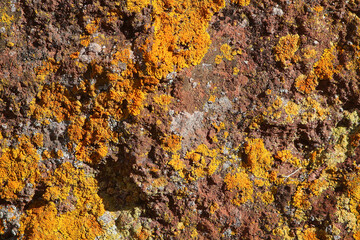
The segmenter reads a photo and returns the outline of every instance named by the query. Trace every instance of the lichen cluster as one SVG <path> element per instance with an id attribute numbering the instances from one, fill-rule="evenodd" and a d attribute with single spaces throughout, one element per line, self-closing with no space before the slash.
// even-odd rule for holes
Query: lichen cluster
<path id="1" fill-rule="evenodd" d="M 43 1 L 30 1 L 3 1 L 0 5 L 0 77 L 0 238 L 39 239 L 345 239 L 360 239 L 360 179 L 359 175 L 360 107 L 359 73 L 360 69 L 360 19 L 358 15 L 358 1 L 316 1 L 310 4 L 304 1 L 287 2 L 236 0 L 176 0 L 68 1 Z"/>

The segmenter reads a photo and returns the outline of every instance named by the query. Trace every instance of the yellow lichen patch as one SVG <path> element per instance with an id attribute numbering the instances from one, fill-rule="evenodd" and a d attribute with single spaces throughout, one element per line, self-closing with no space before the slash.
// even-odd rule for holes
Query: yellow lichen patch
<path id="1" fill-rule="evenodd" d="M 43 147 L 43 134 L 37 133 L 35 133 L 31 139 L 31 141 L 35 146 L 39 147 Z"/>
<path id="2" fill-rule="evenodd" d="M 70 120 L 72 116 L 80 113 L 81 103 L 73 99 L 67 89 L 60 85 L 55 83 L 51 83 L 53 84 L 45 86 L 35 99 L 31 102 L 30 107 L 28 114 L 38 120 L 42 120 L 45 118 L 52 118 L 59 122 L 66 120 Z"/>
<path id="3" fill-rule="evenodd" d="M 355 240 L 360 240 L 360 230 L 358 230 L 354 232 L 353 237 Z"/>
<path id="4" fill-rule="evenodd" d="M 7 148 L 3 149 L 0 158 L 0 198 L 8 200 L 14 200 L 18 198 L 17 194 L 28 184 L 35 184 L 39 181 L 40 173 L 38 167 L 38 162 L 40 158 L 36 150 L 28 137 L 22 136 L 18 139 L 19 143 L 18 146 L 14 148 Z"/>
<path id="5" fill-rule="evenodd" d="M 21 226 L 19 230 L 27 239 L 94 239 L 102 234 L 101 226 L 96 219 L 104 213 L 104 209 L 101 198 L 97 194 L 97 183 L 94 178 L 86 176 L 83 170 L 77 169 L 67 162 L 58 167 L 54 172 L 45 182 L 47 188 L 44 195 L 45 203 L 41 205 L 34 204 L 21 219 Z M 70 207 L 64 212 L 58 212 L 55 203 L 59 202 L 65 202 Z"/>
<path id="6" fill-rule="evenodd" d="M 285 163 L 289 163 L 294 166 L 299 167 L 301 166 L 300 160 L 292 155 L 291 151 L 289 150 L 281 150 L 283 151 L 278 151 L 274 158 L 276 158 L 280 160 Z"/>
<path id="7" fill-rule="evenodd" d="M 239 71 L 240 72 L 239 68 L 235 67 L 233 69 L 233 75 L 236 75 L 234 76 L 238 75 Z"/>
<path id="8" fill-rule="evenodd" d="M 359 203 L 360 203 L 360 177 L 358 176 L 354 176 L 356 177 L 353 177 L 347 181 L 347 189 L 349 197 L 355 201 Z"/>
<path id="9" fill-rule="evenodd" d="M 14 20 L 14 16 L 10 16 L 5 12 L 3 13 L 2 14 L 0 20 L 1 23 L 5 23 L 6 25 L 10 25 L 13 20 Z"/>
<path id="10" fill-rule="evenodd" d="M 81 35 L 80 38 L 80 44 L 85 47 L 87 47 L 89 45 L 90 41 L 90 36 L 86 35 Z"/>
<path id="11" fill-rule="evenodd" d="M 43 160 L 45 160 L 51 158 L 51 153 L 50 155 L 49 151 L 45 150 L 43 151 L 41 156 Z"/>
<path id="12" fill-rule="evenodd" d="M 227 44 L 223 44 L 220 48 L 221 51 L 223 56 L 224 57 L 228 60 L 230 61 L 233 60 L 232 50 L 230 46 Z"/>
<path id="13" fill-rule="evenodd" d="M 171 157 L 173 158 L 168 162 L 168 165 L 172 167 L 173 169 L 179 173 L 180 177 L 184 178 L 185 176 L 184 172 L 186 168 L 186 166 L 183 160 L 181 159 L 179 154 L 175 154 Z"/>
<path id="14" fill-rule="evenodd" d="M 231 2 L 237 4 L 241 6 L 248 6 L 250 4 L 250 0 L 231 0 Z"/>
<path id="15" fill-rule="evenodd" d="M 183 178 L 189 181 L 194 181 L 205 176 L 214 174 L 220 164 L 220 160 L 218 158 L 218 150 L 216 149 L 210 150 L 205 144 L 201 144 L 194 150 L 187 152 L 184 158 L 185 159 L 181 159 L 179 154 L 173 154 L 172 159 L 167 164 L 171 166 L 179 173 L 179 175 Z"/>
<path id="16" fill-rule="evenodd" d="M 78 58 L 80 53 L 79 52 L 75 52 L 71 54 L 70 53 L 70 58 L 73 59 L 77 59 Z"/>
<path id="17" fill-rule="evenodd" d="M 313 6 L 313 10 L 317 12 L 318 13 L 323 11 L 324 10 L 322 6 L 318 5 L 314 7 Z"/>
<path id="18" fill-rule="evenodd" d="M 302 75 L 302 74 L 297 77 L 295 81 L 295 88 L 300 92 L 306 94 L 308 94 L 315 90 L 318 84 L 317 78 L 315 74 L 312 73 L 308 76 Z"/>
<path id="19" fill-rule="evenodd" d="M 214 103 L 216 100 L 216 96 L 214 95 L 210 95 L 209 100 L 207 101 L 212 102 Z"/>
<path id="20" fill-rule="evenodd" d="M 15 15 L 11 10 L 9 7 L 12 2 L 9 1 L 9 0 L 5 0 L 0 3 L 2 3 L 0 7 L 0 27 L 5 27 L 7 30 L 15 20 Z"/>
<path id="21" fill-rule="evenodd" d="M 130 49 L 123 49 L 119 51 L 118 51 L 113 54 L 112 59 L 110 62 L 112 65 L 118 65 L 119 63 L 119 62 L 127 64 L 131 64 L 132 62 L 131 57 L 131 53 Z"/>
<path id="22" fill-rule="evenodd" d="M 310 183 L 309 188 L 311 192 L 314 196 L 318 196 L 325 190 L 329 187 L 329 183 L 324 179 L 316 179 Z"/>
<path id="23" fill-rule="evenodd" d="M 218 125 L 216 122 L 212 122 L 212 126 L 216 129 L 217 132 L 219 132 L 223 129 L 225 129 L 225 125 L 224 122 L 220 122 Z"/>
<path id="24" fill-rule="evenodd" d="M 284 223 L 280 223 L 281 226 L 276 228 L 276 229 L 273 230 L 273 234 L 281 237 L 281 239 L 288 240 L 293 240 L 294 238 L 293 234 L 289 227 L 288 226 L 283 224 Z"/>
<path id="25" fill-rule="evenodd" d="M 113 116 L 116 120 L 120 120 L 130 115 L 138 116 L 143 108 L 143 102 L 145 98 L 146 94 L 142 89 L 135 87 L 134 82 L 128 79 L 123 77 L 116 74 L 107 74 L 107 79 L 112 85 L 109 91 L 101 93 L 97 96 L 95 104 L 94 109 L 97 113 L 95 115 L 99 117 L 104 116 Z"/>
<path id="26" fill-rule="evenodd" d="M 97 20 L 94 20 L 92 21 L 85 26 L 85 29 L 87 33 L 91 35 L 92 34 L 94 34 L 97 30 L 99 26 L 97 25 L 99 24 Z"/>
<path id="27" fill-rule="evenodd" d="M 285 67 L 291 65 L 291 61 L 293 60 L 295 53 L 298 50 L 299 46 L 299 35 L 290 35 L 292 34 L 285 36 L 281 37 L 278 43 L 273 49 L 275 57 L 275 60 L 281 62 Z"/>
<path id="28" fill-rule="evenodd" d="M 206 174 L 211 175 L 215 172 L 220 162 L 217 158 L 218 151 L 216 149 L 210 150 L 206 145 L 202 144 L 201 144 L 194 150 L 186 153 L 185 159 L 189 161 L 191 167 L 188 171 L 187 179 L 190 181 L 193 181 L 205 176 Z"/>
<path id="29" fill-rule="evenodd" d="M 299 233 L 299 239 L 304 240 L 319 240 L 319 238 L 317 238 L 316 233 L 316 228 L 309 228 L 305 229 L 302 233 Z"/>
<path id="30" fill-rule="evenodd" d="M 216 55 L 215 60 L 214 59 L 215 64 L 220 64 L 222 62 L 223 56 L 221 55 Z"/>
<path id="31" fill-rule="evenodd" d="M 286 121 L 288 122 L 292 122 L 294 117 L 296 117 L 298 115 L 300 107 L 295 103 L 291 101 L 289 101 L 284 107 L 285 112 L 287 115 Z"/>
<path id="32" fill-rule="evenodd" d="M 307 48 L 306 47 L 303 51 L 303 55 L 305 59 L 310 59 L 315 57 L 317 53 L 315 49 Z"/>
<path id="33" fill-rule="evenodd" d="M 333 55 L 334 49 L 335 51 L 335 46 L 334 46 L 329 49 L 325 49 L 324 52 L 319 61 L 314 64 L 314 72 L 320 80 L 327 80 L 331 79 L 336 70 L 334 67 L 334 62 L 335 56 Z"/>
<path id="34" fill-rule="evenodd" d="M 240 171 L 233 173 L 229 173 L 225 176 L 224 180 L 226 187 L 226 189 L 233 192 L 234 191 L 236 192 L 236 196 L 232 199 L 232 203 L 239 206 L 244 203 L 252 200 L 253 190 L 253 185 L 246 172 L 244 171 Z"/>
<path id="35" fill-rule="evenodd" d="M 157 178 L 153 180 L 153 187 L 157 188 L 166 186 L 168 184 L 168 180 L 164 177 L 159 177 L 161 178 Z"/>
<path id="36" fill-rule="evenodd" d="M 206 32 L 211 16 L 225 6 L 225 0 L 220 0 L 216 1 L 212 0 L 196 1 L 187 0 L 173 1 L 156 0 L 152 2 L 154 9 L 153 13 L 154 23 L 154 33 L 153 40 L 149 39 L 143 48 L 146 67 L 146 74 L 155 77 L 159 79 L 164 77 L 170 72 L 190 66 L 199 64 L 207 51 L 211 43 L 209 34 Z"/>
<path id="37" fill-rule="evenodd" d="M 282 106 L 283 102 L 280 97 L 277 97 L 274 101 L 272 105 L 272 107 L 276 110 L 277 110 Z"/>
<path id="38" fill-rule="evenodd" d="M 131 12 L 135 12 L 135 13 L 139 12 L 145 7 L 150 4 L 150 0 L 127 0 L 126 2 L 126 6 L 129 11 Z"/>
<path id="39" fill-rule="evenodd" d="M 265 192 L 261 194 L 260 193 L 260 198 L 265 205 L 271 204 L 274 200 L 274 196 L 273 195 L 270 191 L 267 191 Z"/>
<path id="40" fill-rule="evenodd" d="M 303 99 L 301 109 L 301 121 L 304 123 L 317 120 L 323 120 L 327 117 L 329 113 L 329 109 L 321 106 L 321 101 L 318 101 L 321 99 L 316 99 L 310 96 Z"/>
<path id="41" fill-rule="evenodd" d="M 177 135 L 171 135 L 162 139 L 162 147 L 167 151 L 175 153 L 176 152 L 181 149 L 181 137 Z"/>
<path id="42" fill-rule="evenodd" d="M 58 62 L 56 62 L 53 58 L 49 58 L 48 61 L 44 61 L 42 66 L 35 68 L 34 70 L 37 77 L 36 78 L 39 82 L 43 82 L 46 78 L 49 75 L 56 72 L 60 66 Z"/>
<path id="43" fill-rule="evenodd" d="M 359 215 L 358 211 L 356 210 L 357 204 L 348 197 L 344 195 L 343 195 L 338 198 L 337 203 L 337 210 L 336 215 L 340 223 L 345 223 L 347 228 L 355 232 L 359 225 L 357 224 L 358 220 L 357 219 Z"/>
<path id="44" fill-rule="evenodd" d="M 264 146 L 263 140 L 261 139 L 249 139 L 245 146 L 245 152 L 246 156 L 245 163 L 245 167 L 249 168 L 252 173 L 257 177 L 267 178 L 268 174 L 267 171 L 271 169 L 274 160 L 271 154 Z"/>
<path id="45" fill-rule="evenodd" d="M 154 98 L 154 102 L 163 107 L 164 107 L 165 112 L 166 111 L 168 110 L 168 106 L 171 102 L 173 98 L 172 96 L 166 94 L 162 94 L 162 95 L 155 96 Z"/>
<path id="46" fill-rule="evenodd" d="M 97 118 L 91 117 L 87 119 L 84 117 L 79 117 L 74 120 L 68 129 L 69 138 L 71 142 L 77 145 L 75 148 L 75 155 L 77 159 L 88 163 L 97 164 L 107 155 L 108 151 L 108 142 L 112 141 L 116 142 L 117 140 L 115 136 L 115 133 L 110 130 L 107 120 L 103 118 Z M 72 146 L 70 146 L 69 151 L 73 151 Z"/>
<path id="47" fill-rule="evenodd" d="M 311 204 L 309 201 L 310 195 L 307 193 L 306 192 L 305 187 L 300 185 L 297 189 L 294 195 L 292 201 L 293 199 L 293 205 L 296 207 L 300 210 L 308 210 L 311 208 Z"/>
<path id="48" fill-rule="evenodd" d="M 213 214 L 220 208 L 218 203 L 217 202 L 213 202 L 211 205 L 209 210 L 210 214 Z"/>

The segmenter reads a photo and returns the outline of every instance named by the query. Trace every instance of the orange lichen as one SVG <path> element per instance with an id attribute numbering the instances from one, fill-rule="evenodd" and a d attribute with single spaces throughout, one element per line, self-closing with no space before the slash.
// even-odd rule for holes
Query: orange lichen
<path id="1" fill-rule="evenodd" d="M 317 53 L 315 49 L 307 48 L 306 47 L 303 51 L 303 55 L 305 59 L 310 59 L 315 57 Z"/>
<path id="2" fill-rule="evenodd" d="M 43 157 L 41 158 L 45 160 L 51 158 L 51 154 L 48 152 L 50 151 L 44 150 L 41 156 Z"/>
<path id="3" fill-rule="evenodd" d="M 19 143 L 17 147 L 13 148 L 9 147 L 2 150 L 2 153 L 0 159 L 0 196 L 2 199 L 11 200 L 18 198 L 17 194 L 19 194 L 24 187 L 28 184 L 36 184 L 39 180 L 40 176 L 40 172 L 38 166 L 38 161 L 40 160 L 40 156 L 38 155 L 36 150 L 28 137 L 22 136 L 18 138 Z"/>
<path id="4" fill-rule="evenodd" d="M 185 173 L 186 166 L 183 160 L 181 159 L 179 154 L 175 154 L 171 157 L 173 158 L 168 162 L 168 165 L 172 167 L 174 170 L 178 172 L 180 177 L 184 178 L 185 176 L 184 171 Z"/>
<path id="5" fill-rule="evenodd" d="M 66 162 L 59 167 L 54 172 L 45 182 L 47 187 L 44 196 L 45 202 L 39 205 L 35 203 L 32 206 L 21 219 L 21 226 L 19 230 L 28 239 L 94 239 L 102 234 L 101 226 L 96 219 L 104 213 L 104 209 L 101 198 L 97 194 L 97 183 L 94 178 L 86 176 L 83 170 L 74 168 L 70 163 Z M 71 207 L 63 213 L 58 211 L 56 205 L 63 202 Z"/>
<path id="6" fill-rule="evenodd" d="M 244 171 L 241 171 L 233 173 L 229 173 L 225 176 L 224 180 L 226 187 L 226 189 L 233 192 L 234 191 L 235 191 L 237 196 L 232 199 L 232 203 L 239 206 L 244 203 L 250 200 L 252 200 L 253 190 L 253 185 L 246 172 Z"/>
<path id="7" fill-rule="evenodd" d="M 230 46 L 227 44 L 223 44 L 220 48 L 221 51 L 223 56 L 224 57 L 228 60 L 230 61 L 233 60 L 232 50 Z"/>
<path id="8" fill-rule="evenodd" d="M 300 160 L 292 155 L 291 151 L 289 150 L 281 150 L 283 151 L 278 151 L 274 158 L 276 158 L 280 160 L 284 163 L 289 163 L 294 166 L 299 167 L 300 167 Z"/>
<path id="9" fill-rule="evenodd" d="M 35 146 L 39 147 L 43 147 L 43 134 L 37 133 L 35 133 L 31 139 L 31 141 Z"/>
<path id="10" fill-rule="evenodd" d="M 218 158 L 218 150 L 216 149 L 210 150 L 205 144 L 201 144 L 194 150 L 187 152 L 184 158 L 185 159 L 181 159 L 179 154 L 173 154 L 172 159 L 167 163 L 171 166 L 178 172 L 181 177 L 189 181 L 194 181 L 205 176 L 214 174 L 217 169 L 220 162 Z"/>
<path id="11" fill-rule="evenodd" d="M 329 109 L 321 106 L 321 101 L 320 101 L 309 96 L 309 97 L 304 98 L 302 102 L 302 109 L 301 114 L 302 122 L 306 122 L 318 120 L 323 120 L 327 117 L 329 113 Z"/>
<path id="12" fill-rule="evenodd" d="M 233 70 L 233 75 L 236 75 L 234 76 L 238 75 L 238 74 L 240 71 L 240 69 L 236 67 L 234 67 Z"/>
<path id="13" fill-rule="evenodd" d="M 159 79 L 165 77 L 168 73 L 193 65 L 197 65 L 201 60 L 207 51 L 211 43 L 209 34 L 206 32 L 211 16 L 225 6 L 225 0 L 215 0 L 193 1 L 189 0 L 171 1 L 157 0 L 153 1 L 154 33 L 153 40 L 149 39 L 144 48 L 144 56 L 146 63 L 146 71 L 147 75 L 155 77 Z"/>
<path id="14" fill-rule="evenodd" d="M 213 202 L 211 205 L 209 210 L 210 214 L 214 214 L 220 207 L 218 203 L 217 202 Z"/>
<path id="15" fill-rule="evenodd" d="M 109 81 L 113 84 L 109 91 L 101 93 L 97 97 L 95 105 L 96 116 L 113 116 L 116 120 L 120 120 L 130 115 L 139 115 L 143 107 L 143 100 L 145 99 L 146 93 L 142 89 L 136 88 L 135 83 L 129 79 L 120 76 L 116 74 L 108 74 L 107 76 Z"/>
<path id="16" fill-rule="evenodd" d="M 49 57 L 48 61 L 44 61 L 42 66 L 35 68 L 34 70 L 37 77 L 36 78 L 39 82 L 43 82 L 46 78 L 49 75 L 56 72 L 59 68 L 60 67 L 59 63 L 54 60 L 56 59 L 50 58 Z"/>
<path id="17" fill-rule="evenodd" d="M 225 125 L 224 122 L 220 122 L 218 125 L 216 122 L 212 122 L 212 126 L 216 129 L 216 132 L 219 132 L 223 129 L 225 129 Z"/>
<path id="18" fill-rule="evenodd" d="M 287 115 L 286 121 L 289 122 L 293 122 L 293 118 L 297 116 L 299 112 L 300 106 L 295 103 L 291 101 L 289 101 L 284 107 L 285 112 Z"/>
<path id="19" fill-rule="evenodd" d="M 223 56 L 221 55 L 216 55 L 215 60 L 214 59 L 215 64 L 220 64 L 222 62 Z"/>
<path id="20" fill-rule="evenodd" d="M 212 102 L 214 103 L 216 100 L 216 96 L 214 95 L 210 95 L 209 100 L 207 101 Z"/>
<path id="21" fill-rule="evenodd" d="M 231 0 L 232 3 L 235 3 L 241 6 L 248 6 L 250 4 L 250 0 Z"/>
<path id="22" fill-rule="evenodd" d="M 290 35 L 292 34 L 285 36 L 281 37 L 278 43 L 273 49 L 275 57 L 275 60 L 281 62 L 285 67 L 291 65 L 291 62 L 294 58 L 295 53 L 298 49 L 299 47 L 299 35 Z"/>
<path id="23" fill-rule="evenodd" d="M 51 83 L 53 84 L 45 86 L 35 99 L 31 102 L 30 107 L 28 114 L 38 120 L 42 120 L 45 118 L 52 118 L 59 122 L 66 120 L 70 120 L 73 115 L 80 113 L 81 103 L 73 98 L 66 88 L 56 83 Z"/>
<path id="24" fill-rule="evenodd" d="M 131 58 L 131 53 L 130 49 L 123 49 L 119 51 L 118 51 L 113 54 L 112 59 L 110 63 L 113 65 L 118 65 L 120 61 L 121 62 L 127 64 L 133 63 L 132 62 Z"/>
<path id="25" fill-rule="evenodd" d="M 313 10 L 319 13 L 320 12 L 322 12 L 324 10 L 322 6 L 318 5 L 314 7 L 313 6 Z"/>
<path id="26" fill-rule="evenodd" d="M 9 7 L 11 3 L 10 1 L 6 0 L 5 0 L 1 2 L 3 3 L 0 9 L 0 25 L 1 27 L 5 27 L 7 29 L 10 27 L 13 22 L 15 22 L 16 16 L 14 12 L 13 13 Z"/>
<path id="27" fill-rule="evenodd" d="M 334 67 L 334 62 L 335 57 L 333 53 L 335 49 L 335 46 L 334 46 L 329 49 L 325 49 L 324 52 L 319 61 L 314 64 L 314 72 L 320 80 L 327 80 L 331 79 L 336 70 Z"/>
<path id="28" fill-rule="evenodd" d="M 71 54 L 70 53 L 70 58 L 75 59 L 77 59 L 78 58 L 80 53 L 79 52 L 75 52 Z"/>
<path id="29" fill-rule="evenodd" d="M 356 240 L 360 240 L 360 230 L 356 231 L 355 231 L 354 235 L 353 233 L 353 238 Z"/>
<path id="30" fill-rule="evenodd" d="M 317 76 L 314 74 L 312 73 L 308 76 L 302 75 L 302 74 L 297 77 L 295 81 L 295 88 L 300 92 L 306 94 L 308 94 L 315 90 L 318 84 Z"/>
<path id="31" fill-rule="evenodd" d="M 150 0 L 127 0 L 126 2 L 126 6 L 129 11 L 131 12 L 135 12 L 135 13 L 139 12 L 145 7 L 150 4 Z"/>
<path id="32" fill-rule="evenodd" d="M 195 150 L 188 152 L 187 153 L 185 157 L 186 160 L 190 161 L 191 169 L 189 169 L 187 178 L 191 181 L 197 180 L 197 179 L 205 176 L 206 174 L 211 175 L 215 172 L 220 162 L 217 158 L 218 153 L 216 149 L 210 150 L 206 145 L 202 144 L 195 149 Z"/>
<path id="33" fill-rule="evenodd" d="M 309 188 L 309 189 L 314 196 L 319 196 L 323 191 L 329 187 L 329 183 L 326 180 L 322 179 L 316 179 L 310 183 Z"/>
<path id="34" fill-rule="evenodd" d="M 166 112 L 168 110 L 168 106 L 171 102 L 173 98 L 172 96 L 165 94 L 161 94 L 163 95 L 155 96 L 154 98 L 154 102 L 163 107 Z"/>
<path id="35" fill-rule="evenodd" d="M 299 185 L 293 197 L 293 205 L 299 209 L 302 210 L 308 210 L 311 208 L 311 204 L 309 201 L 310 196 L 306 191 L 306 187 L 301 185 Z"/>
<path id="36" fill-rule="evenodd" d="M 70 141 L 77 145 L 75 148 L 75 155 L 77 159 L 83 161 L 94 164 L 98 163 L 107 155 L 108 151 L 108 141 L 115 141 L 116 143 L 115 133 L 110 130 L 107 120 L 103 118 L 97 118 L 91 117 L 86 119 L 85 117 L 77 117 L 73 122 L 68 129 L 68 133 Z M 69 151 L 72 150 L 70 145 Z"/>
<path id="37" fill-rule="evenodd" d="M 249 139 L 245 146 L 245 150 L 246 158 L 244 163 L 245 167 L 249 168 L 250 170 L 255 176 L 260 177 L 267 177 L 268 175 L 267 171 L 270 170 L 274 160 L 271 154 L 264 146 L 264 144 L 262 139 Z"/>
<path id="38" fill-rule="evenodd" d="M 347 181 L 347 188 L 348 196 L 349 196 L 354 200 L 357 202 L 360 202 L 360 177 L 356 176 Z"/>
<path id="39" fill-rule="evenodd" d="M 89 24 L 88 23 L 85 27 L 86 32 L 91 35 L 92 34 L 94 34 L 97 30 L 99 26 L 98 25 L 98 21 L 96 20 L 91 21 Z"/>
<path id="40" fill-rule="evenodd" d="M 265 205 L 271 204 L 274 200 L 274 196 L 273 195 L 270 191 L 267 191 L 265 192 L 261 194 L 260 193 L 260 198 Z"/>
<path id="41" fill-rule="evenodd" d="M 171 135 L 162 139 L 162 147 L 167 151 L 175 153 L 176 152 L 181 149 L 181 137 L 177 135 Z"/>
<path id="42" fill-rule="evenodd" d="M 85 47 L 87 47 L 89 45 L 90 41 L 90 37 L 87 35 L 81 35 L 80 38 L 80 44 L 84 46 Z"/>
<path id="43" fill-rule="evenodd" d="M 319 240 L 319 238 L 317 238 L 316 233 L 316 229 L 314 228 L 307 228 L 307 230 L 306 228 L 302 234 L 302 238 L 300 239 L 307 240 Z"/>

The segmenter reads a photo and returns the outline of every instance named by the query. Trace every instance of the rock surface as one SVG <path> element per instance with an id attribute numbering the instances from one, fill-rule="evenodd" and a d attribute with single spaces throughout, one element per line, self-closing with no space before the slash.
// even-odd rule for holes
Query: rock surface
<path id="1" fill-rule="evenodd" d="M 360 239 L 360 89 L 360 0 L 176 0 L 25 0 L 2 0 L 0 7 L 0 239 L 307 239 Z"/>

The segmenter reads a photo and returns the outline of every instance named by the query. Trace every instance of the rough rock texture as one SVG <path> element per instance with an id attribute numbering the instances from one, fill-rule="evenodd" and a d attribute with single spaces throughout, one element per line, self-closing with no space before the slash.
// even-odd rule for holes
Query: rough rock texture
<path id="1" fill-rule="evenodd" d="M 117 0 L 1 0 L 0 8 L 0 239 L 307 239 L 360 239 L 360 8 L 360 0 Z"/>

